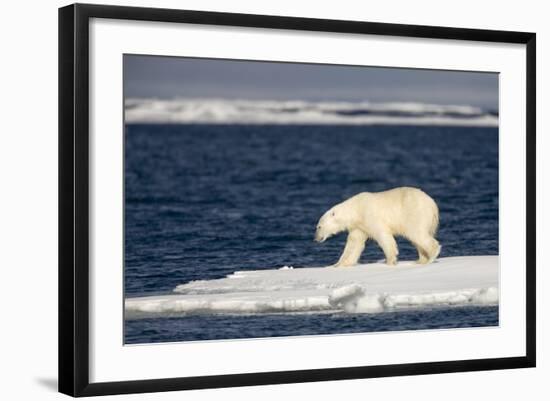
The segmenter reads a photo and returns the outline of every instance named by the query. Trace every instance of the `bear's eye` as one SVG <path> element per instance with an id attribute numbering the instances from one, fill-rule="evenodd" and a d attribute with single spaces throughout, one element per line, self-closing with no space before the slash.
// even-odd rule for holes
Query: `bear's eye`
<path id="1" fill-rule="evenodd" d="M 331 214 L 332 218 L 333 217 L 335 216 L 335 212 L 333 211 Z"/>

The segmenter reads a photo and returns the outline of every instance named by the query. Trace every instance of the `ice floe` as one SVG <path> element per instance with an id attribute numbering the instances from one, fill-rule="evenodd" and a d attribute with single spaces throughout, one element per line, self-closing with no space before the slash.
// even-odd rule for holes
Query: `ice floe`
<path id="1" fill-rule="evenodd" d="M 389 266 L 383 263 L 370 263 L 347 268 L 323 267 L 292 268 L 286 265 L 282 268 L 265 270 L 239 271 L 220 279 L 193 281 L 177 286 L 172 294 L 125 298 L 126 318 L 193 313 L 272 313 L 323 312 L 374 313 L 414 308 L 425 308 L 470 305 L 498 305 L 498 256 L 466 256 L 441 258 L 428 265 L 419 265 L 414 262 L 401 262 L 395 266 Z"/>

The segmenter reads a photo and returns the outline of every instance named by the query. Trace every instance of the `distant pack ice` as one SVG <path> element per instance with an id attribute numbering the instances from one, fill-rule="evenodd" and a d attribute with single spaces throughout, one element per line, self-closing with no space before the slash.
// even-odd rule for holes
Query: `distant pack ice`
<path id="1" fill-rule="evenodd" d="M 367 125 L 428 125 L 451 126 L 483 126 L 487 127 L 498 126 L 498 112 L 465 105 L 438 105 L 408 102 L 374 103 L 365 101 L 361 102 L 331 102 L 259 100 L 217 99 L 189 99 L 185 98 L 167 99 L 130 98 L 125 100 L 125 123 L 176 123 L 199 124 L 344 124 Z"/>
<path id="2" fill-rule="evenodd" d="M 285 268 L 269 270 L 239 271 L 221 279 L 194 281 L 177 286 L 172 294 L 153 296 L 126 298 L 125 303 L 126 318 L 132 318 L 193 313 L 319 313 L 323 312 L 364 313 L 374 313 L 407 309 L 473 305 L 495 305 L 499 302 L 498 279 L 498 256 L 465 256 L 441 258 L 432 264 L 419 266 L 413 262 L 400 262 L 395 266 L 388 266 L 383 263 L 364 264 L 344 269 L 330 267 L 324 268 Z"/>

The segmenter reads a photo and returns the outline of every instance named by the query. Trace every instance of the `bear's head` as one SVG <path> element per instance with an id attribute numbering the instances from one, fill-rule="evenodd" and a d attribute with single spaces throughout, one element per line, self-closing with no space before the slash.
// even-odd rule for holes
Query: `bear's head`
<path id="1" fill-rule="evenodd" d="M 347 228 L 347 220 L 345 211 L 343 210 L 338 205 L 325 212 L 318 222 L 315 237 L 315 241 L 322 243 L 323 242 L 330 237 L 343 231 Z"/>

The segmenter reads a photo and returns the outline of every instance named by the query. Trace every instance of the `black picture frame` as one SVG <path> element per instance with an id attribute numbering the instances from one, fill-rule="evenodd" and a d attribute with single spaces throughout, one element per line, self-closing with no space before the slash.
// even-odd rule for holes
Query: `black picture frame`
<path id="1" fill-rule="evenodd" d="M 274 384 L 457 372 L 534 367 L 536 362 L 535 270 L 536 266 L 535 165 L 536 33 L 485 30 L 318 19 L 148 8 L 76 4 L 59 8 L 59 391 L 72 396 L 85 396 Z M 361 34 L 525 44 L 526 48 L 526 169 L 526 232 L 527 236 L 526 281 L 526 355 L 518 357 L 466 360 L 374 366 L 358 366 L 339 368 L 269 372 L 95 383 L 89 381 L 89 147 L 88 115 L 89 77 L 89 23 L 91 18 L 151 21 L 179 23 Z"/>

